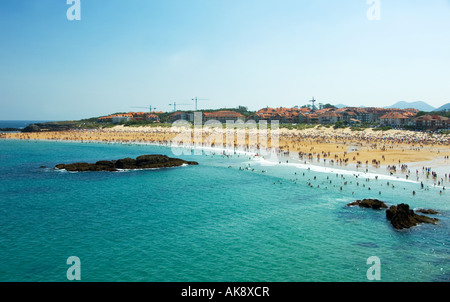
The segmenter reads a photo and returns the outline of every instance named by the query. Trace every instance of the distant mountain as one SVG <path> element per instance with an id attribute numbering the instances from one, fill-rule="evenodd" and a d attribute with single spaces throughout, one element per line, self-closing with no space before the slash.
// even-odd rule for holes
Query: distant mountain
<path id="1" fill-rule="evenodd" d="M 333 105 L 339 109 L 349 107 L 346 105 L 342 104 Z"/>
<path id="2" fill-rule="evenodd" d="M 445 110 L 450 111 L 450 103 L 448 103 L 434 110 L 435 111 L 443 111 Z"/>
<path id="3" fill-rule="evenodd" d="M 400 101 L 391 106 L 385 107 L 386 108 L 390 108 L 407 109 L 412 108 L 417 109 L 421 111 L 427 111 L 427 112 L 435 110 L 435 108 L 426 103 L 421 101 L 415 102 L 410 102 Z"/>

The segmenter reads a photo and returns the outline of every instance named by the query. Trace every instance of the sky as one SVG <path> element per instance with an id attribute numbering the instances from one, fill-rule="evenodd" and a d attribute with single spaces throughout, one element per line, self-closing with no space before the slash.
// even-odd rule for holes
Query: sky
<path id="1" fill-rule="evenodd" d="M 234 108 L 241 105 L 255 111 L 265 107 L 290 107 L 306 105 L 314 97 L 318 103 L 344 104 L 350 106 L 388 106 L 400 101 L 424 101 L 436 108 L 450 101 L 450 0 L 132 0 L 80 0 L 80 20 L 68 20 L 67 11 L 73 7 L 64 0 L 0 0 L 0 120 L 65 120 L 95 117 L 117 112 L 145 111 L 151 106 L 158 111 L 172 111 L 175 101 L 179 110 L 194 110 L 194 96 L 202 100 L 198 102 L 198 109 Z"/>

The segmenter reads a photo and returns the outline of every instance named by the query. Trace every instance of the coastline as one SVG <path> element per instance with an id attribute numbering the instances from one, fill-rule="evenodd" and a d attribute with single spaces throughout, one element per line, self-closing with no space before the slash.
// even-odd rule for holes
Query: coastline
<path id="1" fill-rule="evenodd" d="M 346 130 L 317 127 L 312 129 L 298 130 L 280 129 L 275 135 L 272 130 L 267 132 L 269 137 L 279 137 L 279 145 L 272 149 L 263 150 L 251 144 L 247 136 L 245 140 L 245 145 L 236 145 L 236 139 L 234 148 L 227 146 L 216 146 L 210 138 L 215 136 L 214 129 L 205 129 L 203 133 L 203 145 L 185 144 L 186 148 L 193 150 L 200 149 L 214 153 L 232 154 L 239 153 L 247 155 L 253 160 L 264 161 L 260 164 L 283 164 L 294 165 L 300 169 L 310 169 L 317 172 L 346 174 L 358 177 L 385 179 L 420 183 L 425 182 L 440 186 L 444 186 L 450 182 L 450 158 L 449 137 L 407 131 L 393 130 L 382 133 L 370 133 L 368 130 L 356 133 Z M 1 139 L 51 141 L 55 142 L 108 143 L 154 145 L 174 147 L 172 140 L 187 128 L 141 127 L 129 127 L 117 126 L 109 129 L 79 130 L 52 132 L 20 133 L 2 133 Z M 270 155 L 275 150 L 275 157 L 266 159 L 264 155 Z"/>

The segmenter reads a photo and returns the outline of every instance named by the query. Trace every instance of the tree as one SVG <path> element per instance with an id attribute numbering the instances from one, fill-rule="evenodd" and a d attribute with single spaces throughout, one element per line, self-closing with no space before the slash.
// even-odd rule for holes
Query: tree
<path id="1" fill-rule="evenodd" d="M 323 108 L 326 109 L 337 109 L 337 107 L 335 107 L 335 106 L 328 103 L 324 105 Z"/>
<path id="2" fill-rule="evenodd" d="M 343 121 L 337 121 L 334 126 L 333 128 L 336 129 L 346 128 L 347 127 L 345 122 Z"/>

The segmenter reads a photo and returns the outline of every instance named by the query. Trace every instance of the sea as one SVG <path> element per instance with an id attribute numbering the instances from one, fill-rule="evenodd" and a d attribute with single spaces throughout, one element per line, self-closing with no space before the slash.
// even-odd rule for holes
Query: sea
<path id="1" fill-rule="evenodd" d="M 375 258 L 379 260 L 379 280 L 386 282 L 450 282 L 450 193 L 428 181 L 422 190 L 419 182 L 393 177 L 384 173 L 374 174 L 355 173 L 338 167 L 325 169 L 285 158 L 264 158 L 243 152 L 186 149 L 183 154 L 175 156 L 171 147 L 155 145 L 12 140 L 0 139 L 0 281 L 31 282 L 68 281 L 67 273 L 73 263 L 67 261 L 72 255 L 79 258 L 81 282 L 129 281 L 160 282 L 370 282 Z M 140 156 L 145 154 L 161 154 L 199 162 L 198 166 L 133 171 L 72 173 L 52 169 L 59 163 L 90 162 Z M 385 211 L 345 206 L 351 201 L 374 197 L 392 205 L 407 203 L 412 209 L 429 208 L 439 211 L 437 225 L 424 224 L 405 230 L 395 230 L 386 218 Z"/>
<path id="2" fill-rule="evenodd" d="M 35 120 L 0 120 L 0 129 L 13 128 L 16 129 L 22 129 L 31 124 L 39 123 L 50 122 L 51 121 Z M 0 130 L 0 133 L 5 132 L 15 132 L 13 131 L 2 131 Z"/>

